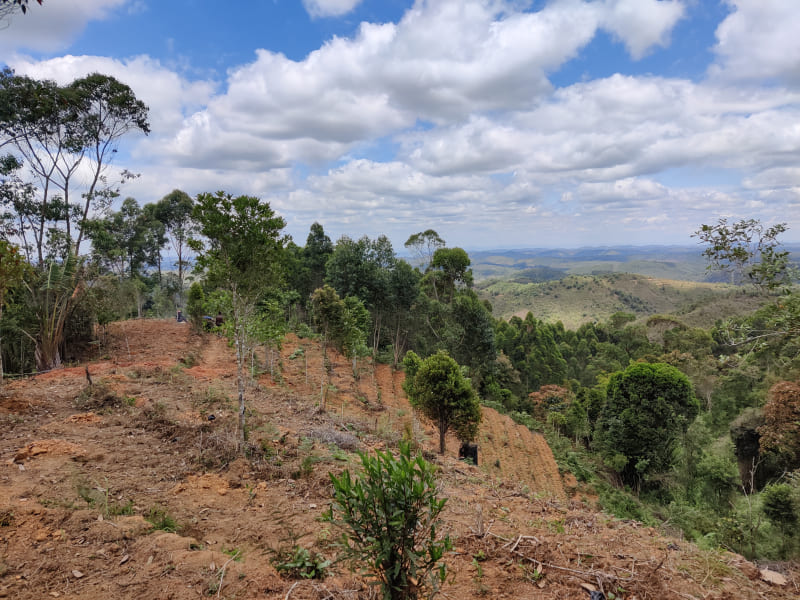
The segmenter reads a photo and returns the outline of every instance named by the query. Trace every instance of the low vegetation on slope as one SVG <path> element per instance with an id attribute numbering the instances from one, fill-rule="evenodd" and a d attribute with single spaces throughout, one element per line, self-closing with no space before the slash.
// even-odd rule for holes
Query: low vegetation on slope
<path id="1" fill-rule="evenodd" d="M 514 315 L 524 318 L 529 311 L 538 319 L 551 322 L 561 321 L 567 329 L 576 329 L 584 323 L 605 321 L 616 312 L 629 312 L 641 317 L 657 314 L 671 314 L 678 315 L 697 326 L 711 327 L 720 315 L 733 316 L 746 313 L 764 303 L 764 297 L 745 293 L 729 285 L 658 279 L 630 273 L 600 275 L 568 276 L 558 280 L 535 283 L 523 283 L 516 281 L 489 281 L 476 285 L 479 296 L 491 302 L 495 317 L 507 319 Z"/>

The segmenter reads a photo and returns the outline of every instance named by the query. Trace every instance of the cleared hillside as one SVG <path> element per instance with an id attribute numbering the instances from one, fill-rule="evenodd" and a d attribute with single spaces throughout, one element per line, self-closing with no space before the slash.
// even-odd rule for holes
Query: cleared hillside
<path id="1" fill-rule="evenodd" d="M 334 558 L 333 532 L 319 517 L 331 501 L 329 473 L 359 467 L 354 451 L 394 447 L 400 436 L 410 433 L 437 466 L 441 494 L 448 499 L 442 530 L 455 540 L 455 548 L 445 556 L 449 574 L 442 598 L 535 598 L 545 600 L 586 599 L 588 589 L 613 591 L 618 598 L 794 599 L 799 574 L 789 565 L 780 565 L 787 585 L 769 585 L 753 564 L 734 554 L 700 550 L 691 544 L 635 522 L 618 520 L 592 509 L 591 494 L 567 475 L 566 491 L 544 439 L 487 408 L 480 434 L 480 465 L 474 466 L 455 460 L 455 441 L 450 439 L 445 457 L 432 452 L 437 439 L 431 426 L 415 419 L 401 391 L 402 376 L 383 365 L 374 371 L 366 364 L 356 380 L 347 361 L 333 353 L 333 380 L 321 388 L 321 349 L 316 341 L 289 337 L 274 364 L 284 367 L 247 387 L 249 442 L 247 458 L 239 456 L 233 444 L 236 413 L 233 353 L 222 337 L 192 334 L 187 326 L 168 321 L 138 321 L 112 324 L 110 343 L 90 362 L 6 384 L 0 391 L 0 597 L 18 600 L 197 599 L 368 600 L 376 596 L 365 578 L 340 566 L 330 567 L 324 581 L 282 577 L 270 561 L 276 549 L 306 548 Z M 86 378 L 87 365 L 94 383 L 90 388 Z"/>

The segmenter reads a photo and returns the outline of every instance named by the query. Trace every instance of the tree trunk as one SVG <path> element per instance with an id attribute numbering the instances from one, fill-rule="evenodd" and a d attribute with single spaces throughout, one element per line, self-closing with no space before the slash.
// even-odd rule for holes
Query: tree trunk
<path id="1" fill-rule="evenodd" d="M 0 329 L 0 387 L 3 383 L 4 373 L 3 366 L 2 343 L 2 332 Z M 2 300 L 0 300 L 0 322 L 2 322 Z"/>
<path id="2" fill-rule="evenodd" d="M 51 337 L 47 339 L 37 339 L 36 342 L 34 355 L 37 371 L 43 372 L 59 368 L 61 364 L 60 349 L 59 351 L 60 337 L 57 341 Z"/>
<path id="3" fill-rule="evenodd" d="M 393 364 L 393 368 L 397 369 L 400 361 L 403 354 L 403 349 L 405 345 L 401 331 L 401 325 L 399 317 L 398 319 L 394 342 Z"/>
<path id="4" fill-rule="evenodd" d="M 43 315 L 41 330 L 35 341 L 35 360 L 38 371 L 45 371 L 61 367 L 60 346 L 63 339 L 65 322 L 71 306 L 71 299 L 75 297 L 78 292 L 77 288 L 71 297 L 65 298 L 60 298 L 56 300 L 52 309 L 52 313 Z"/>
<path id="5" fill-rule="evenodd" d="M 376 358 L 380 340 L 380 334 L 382 327 L 382 315 L 380 311 L 376 311 L 376 315 L 374 320 L 373 329 L 372 352 L 372 356 Z"/>
<path id="6" fill-rule="evenodd" d="M 244 452 L 246 438 L 245 431 L 245 387 L 244 370 L 245 330 L 242 321 L 243 316 L 240 312 L 237 295 L 234 290 L 233 297 L 233 320 L 237 367 L 237 381 L 239 408 L 238 413 L 238 427 L 240 452 Z"/>
<path id="7" fill-rule="evenodd" d="M 246 439 L 245 430 L 245 408 L 244 383 L 243 366 L 239 363 L 237 376 L 238 394 L 239 405 L 238 418 L 239 442 L 241 451 L 243 452 Z"/>

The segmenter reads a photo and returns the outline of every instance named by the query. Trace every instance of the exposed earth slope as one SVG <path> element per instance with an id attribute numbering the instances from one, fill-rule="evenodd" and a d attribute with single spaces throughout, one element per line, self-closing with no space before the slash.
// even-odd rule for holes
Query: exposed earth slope
<path id="1" fill-rule="evenodd" d="M 487 408 L 480 435 L 480 465 L 472 466 L 456 460 L 457 441 L 450 439 L 445 457 L 433 453 L 437 437 L 431 426 L 416 419 L 402 392 L 402 375 L 385 366 L 362 365 L 357 381 L 348 362 L 332 353 L 332 378 L 324 383 L 320 345 L 313 341 L 289 337 L 276 357 L 259 356 L 261 363 L 275 367 L 247 389 L 250 436 L 247 460 L 235 452 L 235 367 L 232 353 L 222 337 L 192 334 L 187 326 L 168 321 L 132 321 L 112 325 L 108 345 L 88 363 L 5 384 L 0 393 L 0 597 L 20 599 L 185 599 L 206 597 L 300 599 L 375 598 L 365 579 L 340 565 L 324 581 L 282 578 L 269 561 L 275 551 L 299 545 L 333 557 L 333 531 L 318 519 L 330 500 L 329 472 L 358 467 L 353 450 L 393 447 L 405 430 L 439 466 L 442 495 L 448 497 L 444 528 L 455 541 L 455 550 L 446 559 L 452 575 L 443 590 L 448 598 L 587 598 L 590 587 L 625 598 L 797 598 L 798 572 L 782 564 L 785 586 L 764 582 L 756 567 L 736 555 L 705 551 L 634 522 L 623 522 L 593 510 L 569 483 L 563 484 L 545 440 Z"/>

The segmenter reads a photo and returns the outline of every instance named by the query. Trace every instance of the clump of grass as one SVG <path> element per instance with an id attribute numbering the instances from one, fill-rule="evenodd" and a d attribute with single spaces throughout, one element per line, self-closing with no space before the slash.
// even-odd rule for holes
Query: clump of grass
<path id="1" fill-rule="evenodd" d="M 193 352 L 189 352 L 186 356 L 179 358 L 179 366 L 186 368 L 190 368 L 199 364 L 199 357 Z"/>
<path id="2" fill-rule="evenodd" d="M 196 406 L 197 405 L 208 407 L 219 405 L 225 405 L 229 403 L 230 399 L 226 393 L 221 389 L 213 385 L 209 385 L 202 391 L 196 391 L 193 395 L 193 400 Z"/>
<path id="3" fill-rule="evenodd" d="M 134 514 L 134 504 L 133 500 L 129 500 L 123 504 L 119 504 L 115 502 L 108 505 L 107 512 L 108 516 L 130 516 Z"/>
<path id="4" fill-rule="evenodd" d="M 76 483 L 77 495 L 86 502 L 89 507 L 99 510 L 105 517 L 109 517 L 134 514 L 134 504 L 133 500 L 129 500 L 125 503 L 121 504 L 111 498 L 111 492 L 109 487 L 92 486 L 86 482 L 81 480 Z"/>
<path id="5" fill-rule="evenodd" d="M 73 501 L 61 499 L 56 499 L 40 498 L 38 501 L 40 505 L 46 508 L 62 508 L 70 510 L 78 509 Z"/>
<path id="6" fill-rule="evenodd" d="M 14 513 L 9 509 L 5 509 L 0 511 L 0 527 L 8 527 L 13 523 L 14 519 Z"/>
<path id="7" fill-rule="evenodd" d="M 243 560 L 242 551 L 236 548 L 230 548 L 222 547 L 221 552 L 231 558 L 236 562 L 240 562 Z"/>
<path id="8" fill-rule="evenodd" d="M 122 405 L 124 399 L 117 394 L 105 381 L 99 381 L 91 385 L 87 385 L 74 400 L 75 407 L 81 410 L 96 410 L 117 408 Z"/>
<path id="9" fill-rule="evenodd" d="M 200 448 L 197 458 L 200 465 L 207 470 L 220 468 L 234 461 L 241 455 L 239 443 L 239 439 L 235 431 L 219 428 L 202 435 L 200 442 Z M 246 454 L 253 452 L 249 445 L 244 449 Z"/>
<path id="10" fill-rule="evenodd" d="M 13 430 L 15 426 L 23 424 L 25 420 L 23 416 L 18 414 L 10 414 L 6 415 L 0 415 L 0 430 L 9 431 Z"/>
<path id="11" fill-rule="evenodd" d="M 152 525 L 155 530 L 162 530 L 169 533 L 173 533 L 179 530 L 179 526 L 176 520 L 168 513 L 167 509 L 158 505 L 154 505 L 149 510 L 145 518 Z"/>

